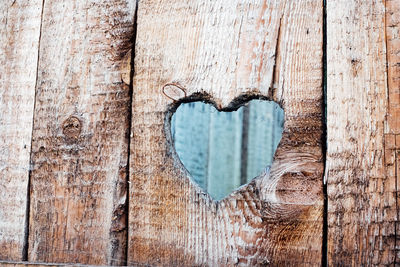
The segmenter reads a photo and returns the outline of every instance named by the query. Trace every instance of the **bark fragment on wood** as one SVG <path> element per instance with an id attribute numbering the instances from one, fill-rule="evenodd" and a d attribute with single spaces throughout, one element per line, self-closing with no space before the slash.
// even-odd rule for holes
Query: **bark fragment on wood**
<path id="1" fill-rule="evenodd" d="M 327 4 L 327 54 L 328 58 L 327 123 L 327 138 L 328 143 L 327 160 L 328 204 L 328 261 L 330 266 L 343 265 L 350 266 L 396 265 L 397 251 L 396 241 L 398 232 L 398 211 L 396 198 L 399 175 L 396 165 L 400 143 L 396 143 L 396 138 L 400 132 L 400 99 L 399 86 L 400 82 L 399 67 L 395 64 L 399 61 L 400 39 L 399 32 L 400 0 L 387 1 L 329 0 Z"/>
<path id="2" fill-rule="evenodd" d="M 23 256 L 25 233 L 28 179 L 29 175 L 29 165 L 31 146 L 32 120 L 33 116 L 38 50 L 41 16 L 41 1 L 37 0 L 29 1 L 17 1 L 5 0 L 0 2 L 0 115 L 0 260 L 22 260 Z"/>
<path id="3" fill-rule="evenodd" d="M 184 1 L 140 1 L 138 12 L 138 31 L 136 47 L 135 66 L 130 170 L 129 242 L 128 263 L 175 266 L 180 265 L 234 265 L 258 266 L 267 264 L 320 265 L 322 241 L 322 174 L 323 170 L 321 145 L 322 125 L 322 1 L 272 1 L 268 2 L 232 1 Z M 188 96 L 198 93 L 206 95 L 220 108 L 226 107 L 237 97 L 244 94 L 267 96 L 281 104 L 285 110 L 285 129 L 270 175 L 263 176 L 218 203 L 214 202 L 189 180 L 176 158 L 164 122 L 173 101 L 162 94 L 163 85 L 173 82 L 178 83 L 184 87 Z"/>
<path id="4" fill-rule="evenodd" d="M 128 153 L 130 92 L 129 87 L 121 81 L 121 67 L 123 57 L 131 47 L 136 1 L 132 0 L 104 1 L 45 1 L 44 6 L 41 36 L 32 149 L 31 201 L 28 261 L 94 264 L 124 264 L 126 251 L 126 185 Z"/>

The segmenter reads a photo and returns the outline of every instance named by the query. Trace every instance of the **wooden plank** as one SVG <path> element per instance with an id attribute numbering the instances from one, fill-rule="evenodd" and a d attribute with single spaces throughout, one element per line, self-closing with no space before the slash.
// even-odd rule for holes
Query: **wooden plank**
<path id="1" fill-rule="evenodd" d="M 83 267 L 88 266 L 86 267 L 93 266 L 99 266 L 97 265 L 90 265 L 78 264 L 80 265 L 75 264 L 71 264 L 51 263 L 42 263 L 24 262 L 4 261 L 0 261 L 0 266 L 5 267 L 60 267 L 75 266 Z M 136 267 L 136 266 L 140 267 L 142 266 L 136 265 L 130 265 L 128 266 Z"/>
<path id="2" fill-rule="evenodd" d="M 138 31 L 136 47 L 134 87 L 130 171 L 129 238 L 128 263 L 175 266 L 211 265 L 232 265 L 257 266 L 269 263 L 273 265 L 320 266 L 322 255 L 322 183 L 323 169 L 321 144 L 322 136 L 322 1 L 196 1 L 162 1 L 146 0 L 139 3 L 138 14 Z M 194 186 L 187 176 L 172 147 L 169 120 L 176 103 L 162 94 L 162 87 L 171 82 L 179 83 L 191 99 L 212 99 L 218 108 L 227 107 L 236 97 L 245 95 L 242 99 L 257 95 L 266 96 L 282 105 L 285 111 L 284 131 L 270 175 L 266 174 L 217 204 Z"/>
<path id="3" fill-rule="evenodd" d="M 92 264 L 124 264 L 126 251 L 126 184 L 128 155 L 130 91 L 128 84 L 122 83 L 120 70 L 124 55 L 131 46 L 136 0 L 102 1 L 65 1 L 45 1 L 44 5 L 39 57 L 39 68 L 36 95 L 32 150 L 31 198 L 28 260 L 35 262 L 73 263 Z"/>
<path id="4" fill-rule="evenodd" d="M 176 150 L 176 151 L 180 151 L 180 159 L 190 172 L 192 178 L 201 188 L 206 189 L 207 185 L 208 165 L 207 167 L 208 160 L 209 146 L 198 146 L 197 143 L 209 143 L 209 138 L 210 116 L 211 106 L 198 102 L 194 103 L 188 103 L 180 106 L 175 113 L 171 121 L 171 128 L 172 136 Z"/>
<path id="5" fill-rule="evenodd" d="M 243 108 L 234 113 L 218 112 L 215 110 L 210 113 L 210 129 L 209 134 L 210 136 L 208 144 L 203 144 L 209 148 L 207 184 L 207 192 L 216 200 L 221 200 L 240 186 L 241 172 L 242 127 Z"/>
<path id="6" fill-rule="evenodd" d="M 399 79 L 398 64 L 399 38 L 398 23 L 400 0 L 388 1 L 328 0 L 327 5 L 327 60 L 328 64 L 327 117 L 327 136 L 328 140 L 327 163 L 328 201 L 328 261 L 331 266 L 341 265 L 350 266 L 397 265 L 398 249 L 396 245 L 397 233 L 396 228 L 398 219 L 397 186 L 395 164 L 396 153 L 399 149 L 395 142 L 396 137 L 400 130 L 398 109 L 399 105 Z"/>
<path id="7" fill-rule="evenodd" d="M 400 185 L 400 0 L 386 0 L 385 28 L 386 39 L 387 67 L 388 94 L 384 135 L 385 159 L 385 175 L 391 184 L 390 189 L 391 192 L 395 191 L 390 199 L 392 204 L 393 197 L 397 197 L 395 205 L 396 210 L 396 216 L 393 216 L 393 205 L 390 210 L 391 216 L 387 219 L 390 223 L 392 228 L 393 224 L 391 220 L 395 220 L 395 250 L 390 252 L 391 257 L 395 259 L 394 264 L 399 266 L 400 262 L 399 246 L 400 242 L 399 238 L 400 228 L 399 220 L 400 216 L 400 211 L 399 207 L 400 199 L 399 189 Z M 393 249 L 393 240 L 390 244 Z"/>
<path id="8" fill-rule="evenodd" d="M 78 264 L 80 265 L 74 264 L 70 264 L 52 263 L 42 263 L 24 262 L 5 261 L 0 261 L 0 266 L 5 267 L 23 267 L 27 266 L 36 267 L 56 267 L 77 266 L 81 267 L 88 266 L 97 266 L 95 265 L 88 265 Z"/>
<path id="9" fill-rule="evenodd" d="M 0 1 L 0 139 L 0 260 L 22 260 L 24 252 L 27 199 L 27 194 L 31 145 L 31 139 L 37 66 L 42 4 L 40 0 L 26 1 L 4 1 Z"/>
<path id="10" fill-rule="evenodd" d="M 261 101 L 252 101 L 249 105 L 249 120 L 248 147 L 247 172 L 246 176 L 247 180 L 246 182 L 250 182 L 255 177 L 261 174 L 264 169 L 271 166 L 274 155 L 282 135 L 284 116 L 282 111 L 276 103 L 272 102 L 265 103 Z"/>
<path id="11" fill-rule="evenodd" d="M 53 267 L 70 266 L 74 266 L 71 264 L 64 264 L 40 263 L 22 262 L 3 261 L 0 261 L 0 266 L 5 267 L 22 267 L 26 266 L 41 267 Z M 81 266 L 88 266 L 86 265 L 78 265 Z"/>

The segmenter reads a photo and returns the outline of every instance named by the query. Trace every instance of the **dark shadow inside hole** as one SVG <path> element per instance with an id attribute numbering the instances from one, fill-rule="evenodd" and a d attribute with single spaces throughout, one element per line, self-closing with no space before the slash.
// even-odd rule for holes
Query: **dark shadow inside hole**
<path id="1" fill-rule="evenodd" d="M 172 116 L 171 123 L 171 136 L 177 154 L 195 182 L 205 191 L 209 193 L 215 200 L 221 200 L 242 185 L 247 183 L 257 176 L 268 170 L 272 163 L 274 155 L 282 135 L 284 120 L 284 112 L 278 104 L 272 101 L 254 99 L 234 111 L 219 111 L 211 104 L 200 102 L 181 103 Z"/>

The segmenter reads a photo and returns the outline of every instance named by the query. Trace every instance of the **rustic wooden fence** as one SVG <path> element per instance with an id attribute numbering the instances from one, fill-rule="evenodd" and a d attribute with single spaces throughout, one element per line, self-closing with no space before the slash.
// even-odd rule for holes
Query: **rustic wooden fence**
<path id="1" fill-rule="evenodd" d="M 326 265 L 398 265 L 400 256 L 397 235 L 399 231 L 398 186 L 400 168 L 400 0 L 284 0 L 214 0 L 163 1 L 145 0 L 86 0 L 5 0 L 0 2 L 0 257 L 3 265 L 18 266 L 36 262 L 105 265 L 203 266 Z M 259 177 L 218 203 L 192 183 L 180 163 L 176 160 L 166 123 L 182 97 L 188 100 L 207 100 L 222 108 L 258 97 L 276 101 L 285 111 L 283 134 L 269 175 Z M 177 95 L 176 101 L 163 94 L 163 88 L 171 82 L 184 90 L 186 97 Z"/>

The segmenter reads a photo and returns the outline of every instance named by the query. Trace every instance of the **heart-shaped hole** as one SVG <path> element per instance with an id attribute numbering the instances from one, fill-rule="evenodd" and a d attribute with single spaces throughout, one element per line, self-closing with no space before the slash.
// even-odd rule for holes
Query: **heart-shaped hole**
<path id="1" fill-rule="evenodd" d="M 275 152 L 282 136 L 284 117 L 284 112 L 276 102 L 263 100 L 252 100 L 234 111 L 218 111 L 213 105 L 201 102 L 191 102 L 181 104 L 173 115 L 171 122 L 171 133 L 176 152 L 192 178 L 203 190 L 207 192 L 216 200 L 221 200 L 242 185 L 248 183 L 255 177 L 268 170 L 272 163 Z"/>

